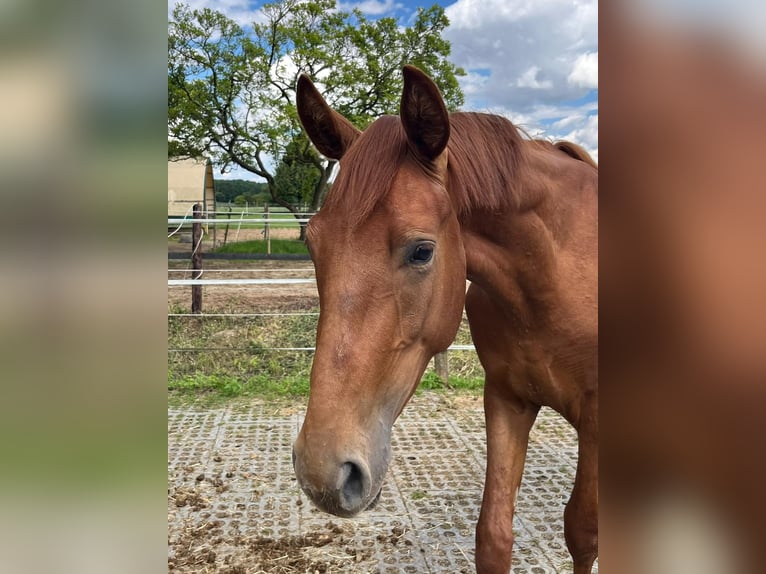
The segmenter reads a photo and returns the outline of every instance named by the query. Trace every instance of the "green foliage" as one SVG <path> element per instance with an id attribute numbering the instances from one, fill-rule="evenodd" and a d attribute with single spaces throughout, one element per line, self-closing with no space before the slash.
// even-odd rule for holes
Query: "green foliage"
<path id="1" fill-rule="evenodd" d="M 316 189 L 321 182 L 322 173 L 316 166 L 321 163 L 318 155 L 305 134 L 302 132 L 289 143 L 281 160 L 277 167 L 274 179 L 277 195 L 284 200 L 293 204 L 311 204 Z"/>
<path id="2" fill-rule="evenodd" d="M 327 101 L 362 129 L 381 114 L 397 113 L 402 84 L 401 67 L 408 62 L 418 66 L 432 76 L 441 89 L 451 110 L 461 105 L 464 100 L 456 78 L 465 73 L 449 62 L 450 44 L 440 36 L 448 23 L 443 7 L 420 8 L 412 24 L 402 27 L 393 17 L 369 21 L 360 11 L 346 12 L 338 9 L 336 0 L 280 0 L 262 7 L 262 20 L 245 29 L 222 14 L 209 9 L 194 10 L 182 4 L 175 6 L 168 32 L 168 154 L 175 156 L 207 156 L 224 169 L 236 165 L 264 179 L 274 203 L 295 211 L 298 198 L 316 211 L 326 190 L 334 162 L 321 159 L 304 138 L 295 109 L 295 79 L 300 70 L 319 82 Z M 275 158 L 278 167 L 270 167 Z"/>
<path id="3" fill-rule="evenodd" d="M 238 179 L 231 180 L 216 180 L 216 201 L 222 203 L 235 202 L 238 196 L 242 196 L 249 204 L 254 205 L 263 204 L 269 197 L 268 184 Z"/>
<path id="4" fill-rule="evenodd" d="M 447 384 L 437 375 L 435 371 L 427 371 L 421 380 L 419 389 L 424 390 L 443 390 L 448 389 L 470 391 L 479 391 L 483 390 L 484 380 L 480 373 L 470 376 L 451 375 Z M 456 362 L 456 358 L 453 354 L 451 358 L 451 362 Z"/>
<path id="5" fill-rule="evenodd" d="M 423 377 L 420 384 L 420 388 L 427 390 L 437 390 L 445 388 L 446 386 L 442 379 L 433 371 L 428 371 Z"/>
<path id="6" fill-rule="evenodd" d="M 267 253 L 267 244 L 266 240 L 252 240 L 246 241 L 228 243 L 215 249 L 214 252 L 219 253 L 240 253 L 263 254 Z M 296 240 L 271 239 L 271 253 L 278 254 L 309 254 L 304 242 Z"/>

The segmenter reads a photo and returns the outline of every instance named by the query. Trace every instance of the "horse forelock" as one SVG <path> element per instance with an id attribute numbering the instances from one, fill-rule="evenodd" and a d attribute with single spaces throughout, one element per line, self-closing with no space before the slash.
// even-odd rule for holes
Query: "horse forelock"
<path id="1" fill-rule="evenodd" d="M 330 210 L 342 216 L 354 228 L 364 221 L 388 192 L 395 175 L 402 163 L 407 152 L 407 140 L 400 122 L 397 116 L 382 116 L 370 125 L 353 144 L 340 162 L 340 170 L 324 203 L 323 209 Z"/>
<path id="2" fill-rule="evenodd" d="M 511 122 L 499 116 L 487 114 L 459 112 L 450 115 L 451 134 L 448 146 L 448 190 L 455 210 L 459 216 L 482 210 L 495 211 L 520 204 L 526 165 L 521 138 Z M 337 214 L 353 228 L 363 223 L 376 207 L 387 195 L 397 172 L 411 153 L 402 124 L 397 116 L 382 116 L 366 129 L 340 161 L 340 170 L 322 208 Z"/>

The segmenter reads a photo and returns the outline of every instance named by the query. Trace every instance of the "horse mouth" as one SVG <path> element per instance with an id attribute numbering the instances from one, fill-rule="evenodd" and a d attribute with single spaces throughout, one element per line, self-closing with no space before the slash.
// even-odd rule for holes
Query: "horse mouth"
<path id="1" fill-rule="evenodd" d="M 314 504 L 319 509 L 330 514 L 344 518 L 351 518 L 363 512 L 372 511 L 378 506 L 382 491 L 382 487 L 378 492 L 376 496 L 366 505 L 358 508 L 345 508 L 334 500 L 318 495 L 307 489 L 301 488 L 304 492 Z"/>
<path id="2" fill-rule="evenodd" d="M 381 497 L 382 491 L 382 487 L 381 487 L 377 494 L 365 509 L 365 511 L 371 511 L 375 509 L 377 507 Z"/>
<path id="3" fill-rule="evenodd" d="M 325 496 L 307 488 L 301 487 L 303 491 L 315 505 L 321 510 L 340 517 L 347 518 L 351 518 L 363 512 L 371 511 L 375 510 L 379 503 L 382 492 L 382 485 L 378 490 L 376 495 L 366 505 L 355 508 L 349 508 L 345 507 L 337 501 L 330 497 Z"/>

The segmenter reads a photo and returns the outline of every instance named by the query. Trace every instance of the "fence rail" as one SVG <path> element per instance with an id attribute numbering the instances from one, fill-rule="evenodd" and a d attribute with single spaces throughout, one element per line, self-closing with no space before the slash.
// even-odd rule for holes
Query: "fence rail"
<path id="1" fill-rule="evenodd" d="M 254 279 L 243 278 L 239 279 L 168 279 L 168 287 L 187 286 L 224 285 L 265 285 L 272 284 L 276 285 L 295 284 L 311 284 L 316 282 L 316 279 L 302 278 L 262 279 Z"/>
<path id="2" fill-rule="evenodd" d="M 199 223 L 205 225 L 224 225 L 234 223 L 267 224 L 277 224 L 281 225 L 288 224 L 298 224 L 307 223 L 311 220 L 308 218 L 248 218 L 230 219 L 190 218 L 168 218 L 168 225 L 189 224 Z"/>

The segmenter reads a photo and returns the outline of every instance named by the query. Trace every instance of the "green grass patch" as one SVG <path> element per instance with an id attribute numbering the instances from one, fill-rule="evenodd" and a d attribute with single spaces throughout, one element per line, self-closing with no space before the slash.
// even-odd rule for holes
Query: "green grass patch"
<path id="1" fill-rule="evenodd" d="M 211 375 L 200 373 L 194 373 L 181 376 L 169 375 L 168 386 L 170 402 L 174 404 L 193 402 L 208 405 L 215 405 L 236 398 L 257 398 L 271 401 L 303 399 L 308 397 L 309 389 L 309 375 L 275 377 L 265 374 L 237 377 L 222 373 Z M 450 377 L 450 387 L 443 384 L 437 375 L 432 371 L 427 371 L 423 378 L 417 392 L 455 392 L 469 394 L 481 394 L 483 387 L 483 379 L 479 378 Z"/>
<path id="2" fill-rule="evenodd" d="M 483 391 L 484 379 L 481 374 L 472 376 L 449 376 L 449 380 L 445 383 L 433 370 L 427 370 L 421 380 L 418 390 L 436 391 L 453 390 L 481 393 Z"/>
<path id="3" fill-rule="evenodd" d="M 279 399 L 294 399 L 308 396 L 309 380 L 308 376 L 289 376 L 281 378 L 276 378 L 263 374 L 247 377 L 235 377 L 226 374 L 208 375 L 200 373 L 175 378 L 169 376 L 168 385 L 169 397 L 175 402 L 186 402 L 190 400 L 207 404 L 214 404 L 236 398 L 244 398 L 255 397 L 271 401 Z"/>
<path id="4" fill-rule="evenodd" d="M 182 308 L 175 306 L 168 311 L 182 315 L 168 318 L 168 390 L 170 403 L 199 403 L 210 404 L 257 397 L 271 401 L 294 401 L 308 396 L 310 372 L 314 354 L 309 351 L 277 351 L 272 349 L 282 347 L 314 347 L 318 317 L 314 315 L 242 317 L 198 317 L 184 312 Z M 474 395 L 481 394 L 483 387 L 483 371 L 475 352 L 455 351 L 449 353 L 449 381 L 446 385 L 429 366 L 422 379 L 417 392 L 457 393 Z M 463 345 L 471 342 L 467 323 L 464 319 L 455 342 Z M 219 309 L 225 312 L 242 312 L 234 302 L 231 308 Z M 315 307 L 306 311 L 317 312 Z"/>
<path id="5" fill-rule="evenodd" d="M 253 254 L 267 254 L 267 244 L 266 240 L 252 240 L 250 241 L 234 242 L 228 243 L 213 250 L 213 252 L 218 253 Z M 271 254 L 303 254 L 308 255 L 308 251 L 304 243 L 300 240 L 278 239 L 271 239 Z"/>

